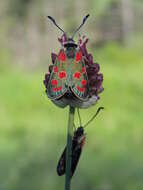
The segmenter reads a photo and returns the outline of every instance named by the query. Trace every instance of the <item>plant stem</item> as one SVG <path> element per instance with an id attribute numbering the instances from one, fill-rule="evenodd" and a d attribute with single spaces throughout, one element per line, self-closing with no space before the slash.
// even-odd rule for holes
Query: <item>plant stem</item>
<path id="1" fill-rule="evenodd" d="M 69 109 L 69 118 L 68 122 L 67 137 L 67 142 L 66 157 L 66 169 L 65 184 L 65 190 L 70 190 L 71 178 L 71 158 L 72 150 L 71 152 L 72 148 L 72 138 L 73 134 L 74 122 L 74 118 L 75 108 L 70 106 Z"/>

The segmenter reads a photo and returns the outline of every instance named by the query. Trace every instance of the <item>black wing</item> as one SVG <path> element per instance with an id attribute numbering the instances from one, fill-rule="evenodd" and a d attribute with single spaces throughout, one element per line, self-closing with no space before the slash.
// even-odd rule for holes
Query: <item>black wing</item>
<path id="1" fill-rule="evenodd" d="M 71 177 L 72 177 L 76 169 L 77 165 L 79 161 L 82 150 L 82 149 L 81 145 L 77 143 L 77 141 L 74 142 L 74 140 L 72 146 L 73 146 L 72 151 L 72 157 L 71 172 Z"/>
<path id="2" fill-rule="evenodd" d="M 81 154 L 82 148 L 80 144 L 78 144 L 78 142 L 74 140 L 72 140 L 72 155 L 70 156 L 72 156 L 71 160 L 72 158 L 71 163 L 71 177 L 72 177 L 74 173 L 76 168 Z M 59 160 L 57 167 L 57 173 L 60 177 L 61 176 L 65 174 L 66 164 L 66 146 Z"/>
<path id="3" fill-rule="evenodd" d="M 60 176 L 64 174 L 65 174 L 66 162 L 66 146 L 59 160 L 57 167 L 57 174 Z"/>

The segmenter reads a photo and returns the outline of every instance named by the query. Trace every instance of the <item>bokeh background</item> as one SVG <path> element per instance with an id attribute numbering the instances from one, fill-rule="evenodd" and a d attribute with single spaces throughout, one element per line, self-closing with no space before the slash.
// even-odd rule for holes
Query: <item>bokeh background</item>
<path id="1" fill-rule="evenodd" d="M 94 55 L 94 59 L 100 64 L 101 71 L 104 75 L 104 91 L 101 95 L 101 98 L 97 105 L 89 109 L 81 110 L 81 117 L 84 124 L 96 110 L 98 106 L 103 106 L 106 108 L 86 130 L 87 136 L 86 144 L 77 169 L 72 181 L 72 189 L 93 190 L 143 190 L 143 130 L 142 126 L 143 120 L 143 31 L 143 0 L 78 0 L 6 0 L 0 2 L 0 190 L 55 190 L 64 189 L 64 177 L 58 177 L 56 173 L 56 168 L 57 162 L 66 142 L 66 131 L 68 116 L 68 108 L 62 109 L 58 108 L 48 100 L 43 83 L 44 75 L 48 70 L 48 66 L 51 62 L 51 52 L 57 52 L 60 47 L 57 37 L 61 36 L 61 32 L 47 20 L 46 16 L 50 15 L 55 17 L 59 25 L 71 34 L 80 23 L 84 15 L 88 13 L 91 15 L 86 25 L 82 28 L 81 33 L 89 37 L 88 49 Z M 78 126 L 78 120 L 76 115 L 76 126 Z"/>

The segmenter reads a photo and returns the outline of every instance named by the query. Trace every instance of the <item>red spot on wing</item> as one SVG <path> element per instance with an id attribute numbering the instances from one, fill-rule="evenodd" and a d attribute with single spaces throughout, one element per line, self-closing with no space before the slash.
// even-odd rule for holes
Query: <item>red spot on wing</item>
<path id="1" fill-rule="evenodd" d="M 78 86 L 77 85 L 77 90 L 81 92 L 84 92 L 85 90 L 85 88 Z"/>
<path id="2" fill-rule="evenodd" d="M 85 73 L 86 70 L 85 67 L 82 67 L 81 72 L 84 73 Z"/>
<path id="3" fill-rule="evenodd" d="M 62 62 L 66 61 L 66 56 L 64 51 L 60 51 L 59 56 L 58 54 L 58 59 L 62 61 Z"/>
<path id="4" fill-rule="evenodd" d="M 57 87 L 57 91 L 61 91 L 62 90 L 62 86 L 58 86 L 60 87 Z"/>
<path id="5" fill-rule="evenodd" d="M 74 78 L 79 79 L 80 79 L 81 73 L 79 72 L 75 72 L 74 74 Z"/>
<path id="6" fill-rule="evenodd" d="M 82 55 L 81 51 L 79 52 L 77 52 L 75 58 L 76 62 L 78 62 L 82 59 Z"/>
<path id="7" fill-rule="evenodd" d="M 65 71 L 60 71 L 58 76 L 59 76 L 60 79 L 62 79 L 66 78 L 67 74 Z"/>
<path id="8" fill-rule="evenodd" d="M 52 91 L 55 92 L 57 91 L 57 88 L 52 88 Z"/>
<path id="9" fill-rule="evenodd" d="M 62 86 L 58 86 L 60 87 L 53 87 L 52 90 L 54 92 L 61 91 L 62 90 Z"/>
<path id="10" fill-rule="evenodd" d="M 87 83 L 87 82 L 84 78 L 81 82 L 81 83 L 84 87 Z"/>
<path id="11" fill-rule="evenodd" d="M 53 69 L 54 73 L 58 72 L 58 67 L 56 65 Z"/>
<path id="12" fill-rule="evenodd" d="M 57 85 L 58 83 L 59 82 L 55 79 L 52 79 L 51 82 L 52 85 Z"/>

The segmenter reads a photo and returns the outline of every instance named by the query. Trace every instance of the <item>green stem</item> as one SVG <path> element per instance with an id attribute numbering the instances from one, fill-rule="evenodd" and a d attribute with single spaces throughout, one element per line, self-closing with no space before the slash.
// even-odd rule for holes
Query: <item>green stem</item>
<path id="1" fill-rule="evenodd" d="M 69 109 L 69 118 L 68 123 L 67 138 L 67 142 L 66 157 L 66 169 L 65 184 L 65 190 L 70 190 L 71 176 L 70 178 L 71 172 L 71 158 L 72 150 L 71 152 L 72 148 L 72 138 L 73 134 L 74 122 L 74 118 L 75 108 L 70 106 Z"/>

